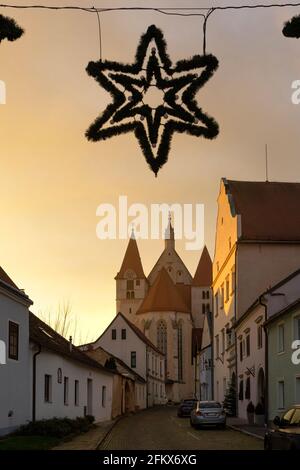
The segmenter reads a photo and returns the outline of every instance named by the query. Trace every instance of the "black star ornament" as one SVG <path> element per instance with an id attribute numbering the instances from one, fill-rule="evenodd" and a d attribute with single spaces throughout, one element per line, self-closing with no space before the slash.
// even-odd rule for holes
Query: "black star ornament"
<path id="1" fill-rule="evenodd" d="M 134 64 L 126 64 L 110 61 L 104 61 L 90 62 L 87 67 L 87 73 L 95 78 L 98 83 L 111 94 L 113 101 L 85 132 L 88 140 L 97 141 L 133 131 L 139 143 L 148 164 L 156 176 L 161 167 L 166 163 L 170 149 L 172 137 L 175 132 L 213 139 L 219 134 L 219 126 L 214 119 L 203 112 L 197 103 L 195 97 L 197 92 L 212 76 L 218 66 L 218 60 L 212 55 L 195 55 L 191 59 L 178 61 L 174 67 L 166 51 L 166 44 L 161 30 L 152 24 L 141 38 L 137 50 Z M 147 103 L 147 94 L 152 87 L 156 87 L 163 95 L 162 103 L 154 107 Z"/>

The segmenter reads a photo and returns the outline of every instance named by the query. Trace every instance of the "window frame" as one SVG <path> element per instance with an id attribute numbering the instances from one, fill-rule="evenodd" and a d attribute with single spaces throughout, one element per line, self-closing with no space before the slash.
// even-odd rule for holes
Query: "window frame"
<path id="1" fill-rule="evenodd" d="M 8 320 L 8 359 L 16 361 L 20 360 L 19 359 L 19 349 L 20 331 L 20 327 L 19 323 L 16 322 L 11 320 Z M 16 344 L 12 345 L 11 342 L 11 331 L 12 327 L 14 330 L 14 327 L 17 334 L 16 335 Z M 16 348 L 16 352 L 14 353 L 10 351 L 12 347 Z"/>
<path id="2" fill-rule="evenodd" d="M 130 357 L 131 361 L 130 359 L 131 368 L 134 369 L 136 368 L 137 360 L 137 355 L 136 351 L 131 351 Z"/>

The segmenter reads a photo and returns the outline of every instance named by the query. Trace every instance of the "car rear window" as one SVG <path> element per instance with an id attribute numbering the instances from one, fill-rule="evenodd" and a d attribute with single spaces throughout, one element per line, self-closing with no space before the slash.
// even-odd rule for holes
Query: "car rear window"
<path id="1" fill-rule="evenodd" d="M 199 408 L 204 409 L 220 408 L 222 407 L 220 403 L 218 402 L 200 402 L 199 404 Z"/>
<path id="2" fill-rule="evenodd" d="M 300 409 L 295 409 L 295 411 L 290 422 L 290 425 L 293 426 L 300 426 Z"/>

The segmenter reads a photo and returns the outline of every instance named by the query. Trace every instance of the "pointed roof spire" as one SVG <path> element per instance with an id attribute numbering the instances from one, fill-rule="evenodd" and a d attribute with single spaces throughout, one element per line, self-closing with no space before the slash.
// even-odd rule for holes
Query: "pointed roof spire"
<path id="1" fill-rule="evenodd" d="M 146 297 L 143 301 L 137 313 L 171 311 L 186 313 L 190 313 L 190 311 L 170 277 L 164 267 L 159 272 L 156 279 L 154 283 L 151 287 Z"/>
<path id="2" fill-rule="evenodd" d="M 206 246 L 204 246 L 195 274 L 194 278 L 192 282 L 192 286 L 197 287 L 210 287 L 212 283 L 212 262 L 208 251 Z"/>
<path id="3" fill-rule="evenodd" d="M 168 225 L 165 231 L 165 246 L 166 248 L 170 247 L 174 248 L 175 246 L 175 238 L 174 229 L 172 225 L 172 221 L 171 212 L 169 212 L 168 223 Z"/>
<path id="4" fill-rule="evenodd" d="M 130 238 L 125 254 L 120 270 L 115 278 L 116 279 L 124 278 L 125 272 L 128 270 L 133 270 L 139 279 L 146 278 L 144 273 L 140 256 L 134 232 L 134 228 L 132 226 L 132 230 Z"/>

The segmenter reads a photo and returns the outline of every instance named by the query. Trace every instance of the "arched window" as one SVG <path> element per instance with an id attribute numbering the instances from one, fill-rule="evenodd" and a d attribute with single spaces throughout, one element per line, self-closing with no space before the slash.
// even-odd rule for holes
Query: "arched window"
<path id="1" fill-rule="evenodd" d="M 246 399 L 250 399 L 251 397 L 250 379 L 250 377 L 247 377 L 246 381 L 245 396 Z"/>
<path id="2" fill-rule="evenodd" d="M 157 327 L 157 347 L 165 356 L 165 371 L 167 371 L 167 366 L 166 368 L 167 362 L 167 327 L 165 322 L 161 320 L 161 321 L 158 322 Z"/>
<path id="3" fill-rule="evenodd" d="M 60 368 L 58 368 L 57 373 L 57 381 L 58 383 L 62 383 L 62 369 Z"/>
<path id="4" fill-rule="evenodd" d="M 181 321 L 178 325 L 178 380 L 181 381 L 183 380 L 183 334 L 182 323 Z"/>

